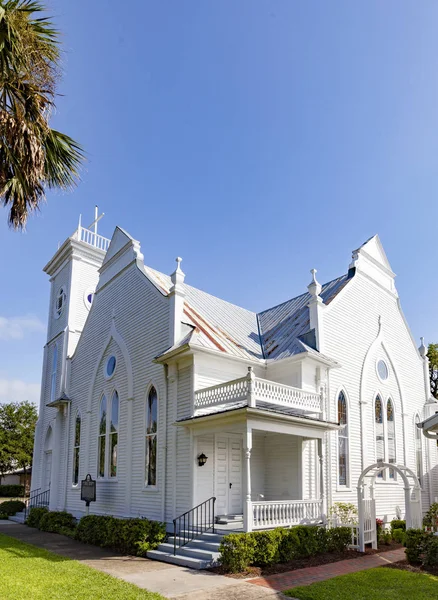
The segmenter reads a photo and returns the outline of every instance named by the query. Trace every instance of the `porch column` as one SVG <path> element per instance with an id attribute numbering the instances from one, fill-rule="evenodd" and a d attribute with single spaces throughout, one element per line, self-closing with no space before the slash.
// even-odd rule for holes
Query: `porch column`
<path id="1" fill-rule="evenodd" d="M 319 469 L 319 475 L 318 479 L 319 487 L 319 497 L 321 501 L 322 509 L 322 513 L 325 521 L 327 518 L 327 500 L 325 491 L 324 470 L 325 456 L 323 440 L 318 438 L 317 442 L 317 446 Z"/>
<path id="2" fill-rule="evenodd" d="M 245 461 L 246 489 L 246 501 L 244 507 L 244 531 L 252 531 L 253 523 L 253 518 L 251 484 L 251 461 L 252 439 L 252 429 L 248 427 L 245 434 L 244 439 Z"/>

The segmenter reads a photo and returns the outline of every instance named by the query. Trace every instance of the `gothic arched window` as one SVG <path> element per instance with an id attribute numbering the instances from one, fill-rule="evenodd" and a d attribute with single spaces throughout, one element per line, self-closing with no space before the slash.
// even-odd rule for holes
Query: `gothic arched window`
<path id="1" fill-rule="evenodd" d="M 348 436 L 348 423 L 347 404 L 345 395 L 343 391 L 341 391 L 338 396 L 338 422 L 342 427 L 338 432 L 338 479 L 339 485 L 347 486 L 349 477 L 348 468 L 349 445 Z"/>
<path id="2" fill-rule="evenodd" d="M 107 400 L 105 395 L 103 395 L 100 402 L 99 420 L 98 447 L 98 477 L 103 478 L 106 474 L 106 438 L 107 416 Z"/>
<path id="3" fill-rule="evenodd" d="M 384 432 L 383 415 L 383 410 L 382 401 L 379 395 L 375 398 L 375 423 L 376 457 L 376 462 L 384 462 L 385 454 Z M 379 472 L 378 477 L 383 479 L 383 472 Z"/>
<path id="4" fill-rule="evenodd" d="M 146 430 L 145 434 L 146 438 L 145 459 L 145 486 L 156 486 L 157 480 L 157 432 L 158 410 L 158 396 L 155 388 L 151 386 L 146 403 Z"/>
<path id="5" fill-rule="evenodd" d="M 393 404 L 391 399 L 387 399 L 386 425 L 387 455 L 389 464 L 395 464 L 396 460 L 395 429 Z M 389 479 L 395 479 L 395 473 L 394 469 L 389 469 Z"/>
<path id="6" fill-rule="evenodd" d="M 79 411 L 78 411 L 76 416 L 75 423 L 74 437 L 73 456 L 73 485 L 78 485 L 79 479 L 79 471 L 80 453 L 81 431 L 81 415 Z"/>

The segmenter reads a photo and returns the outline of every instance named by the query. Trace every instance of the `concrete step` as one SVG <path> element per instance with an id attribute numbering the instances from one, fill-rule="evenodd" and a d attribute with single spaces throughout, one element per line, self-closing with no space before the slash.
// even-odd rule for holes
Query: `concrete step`
<path id="1" fill-rule="evenodd" d="M 25 515 L 24 511 L 22 512 L 17 513 L 14 515 L 9 517 L 9 520 L 18 523 L 24 523 L 25 521 Z"/>
<path id="2" fill-rule="evenodd" d="M 187 547 L 194 547 L 215 553 L 218 553 L 219 551 L 220 542 L 207 541 L 197 538 L 196 541 L 192 541 L 187 544 Z M 173 547 L 174 540 L 172 535 L 168 539 L 168 543 Z M 178 538 L 177 541 L 178 543 Z"/>
<path id="3" fill-rule="evenodd" d="M 225 534 L 217 533 L 207 532 L 196 536 L 193 541 L 202 541 L 207 542 L 220 543 L 223 538 Z M 184 531 L 182 530 L 177 538 L 177 542 L 180 536 L 182 541 L 185 533 L 186 539 L 190 539 L 193 535 L 193 533 L 189 531 Z M 173 536 L 171 536 L 167 539 L 172 539 L 173 544 Z"/>
<path id="4" fill-rule="evenodd" d="M 219 553 L 210 551 L 199 547 L 196 542 L 191 542 L 184 546 L 177 549 L 177 554 L 188 557 L 195 558 L 211 563 L 216 562 L 219 557 Z M 174 550 L 173 544 L 169 543 L 164 543 L 159 545 L 158 550 L 164 552 L 168 553 L 173 554 Z"/>
<path id="5" fill-rule="evenodd" d="M 177 553 L 174 557 L 173 553 L 165 552 L 161 551 L 157 549 L 157 550 L 148 551 L 147 556 L 148 558 L 177 565 L 199 570 L 208 568 L 211 562 L 191 557 L 179 554 Z"/>

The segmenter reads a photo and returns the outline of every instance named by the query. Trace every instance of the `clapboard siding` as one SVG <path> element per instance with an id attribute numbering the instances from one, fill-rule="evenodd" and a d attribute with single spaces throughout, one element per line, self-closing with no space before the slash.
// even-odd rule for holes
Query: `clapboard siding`
<path id="1" fill-rule="evenodd" d="M 192 474 L 190 455 L 190 435 L 188 429 L 181 427 L 177 427 L 176 444 L 175 452 L 176 458 L 176 477 L 174 482 L 176 495 L 176 502 L 175 504 L 176 516 L 192 508 L 191 496 Z M 185 367 L 179 371 L 178 380 L 177 413 L 177 418 L 180 419 L 190 415 L 193 400 L 192 391 L 192 367 Z"/>

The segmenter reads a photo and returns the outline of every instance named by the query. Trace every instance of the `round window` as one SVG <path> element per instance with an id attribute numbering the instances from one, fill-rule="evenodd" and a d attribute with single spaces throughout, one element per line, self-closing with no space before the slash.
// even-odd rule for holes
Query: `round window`
<path id="1" fill-rule="evenodd" d="M 116 366 L 116 360 L 115 356 L 110 356 L 106 363 L 105 374 L 106 378 L 111 378 L 114 373 Z"/>
<path id="2" fill-rule="evenodd" d="M 377 364 L 377 371 L 379 376 L 382 381 L 385 381 L 387 378 L 388 380 L 389 372 L 386 362 L 383 360 L 379 360 Z"/>
<path id="3" fill-rule="evenodd" d="M 94 297 L 94 290 L 92 289 L 87 289 L 84 295 L 84 302 L 87 309 L 89 310 L 93 301 Z"/>
<path id="4" fill-rule="evenodd" d="M 66 301 L 66 295 L 65 288 L 62 286 L 58 291 L 58 292 L 55 299 L 54 314 L 55 318 L 59 318 L 61 315 L 63 311 Z"/>

